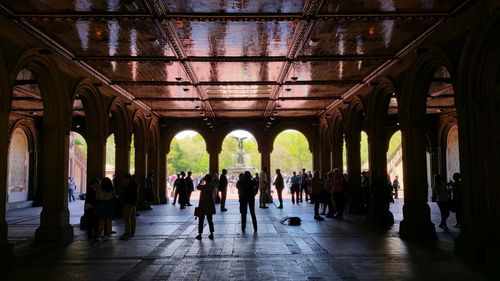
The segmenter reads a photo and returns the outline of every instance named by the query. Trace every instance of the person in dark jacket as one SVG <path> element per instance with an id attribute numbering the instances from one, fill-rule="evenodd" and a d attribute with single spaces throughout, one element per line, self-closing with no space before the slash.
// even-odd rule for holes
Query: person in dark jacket
<path id="1" fill-rule="evenodd" d="M 227 175 L 227 171 L 226 169 L 222 169 L 222 172 L 220 176 L 219 183 L 219 187 L 218 189 L 221 193 L 221 199 L 220 204 L 221 212 L 226 212 L 227 210 L 225 207 L 226 200 L 227 194 L 227 189 L 228 181 L 226 175 Z"/>
<path id="2" fill-rule="evenodd" d="M 148 210 L 152 210 L 151 204 L 154 202 L 155 192 L 155 186 L 156 188 L 155 181 L 155 174 L 153 170 L 151 170 L 148 174 L 146 180 L 144 191 L 144 195 L 145 207 Z"/>
<path id="3" fill-rule="evenodd" d="M 214 188 L 213 181 L 211 181 L 212 177 L 208 173 L 196 188 L 201 191 L 200 194 L 199 204 L 198 207 L 203 209 L 204 216 L 199 217 L 199 221 L 198 234 L 195 239 L 201 240 L 204 226 L 204 220 L 206 216 L 210 231 L 209 239 L 213 240 L 214 226 L 212 216 L 216 213 L 214 197 Z"/>
<path id="4" fill-rule="evenodd" d="M 185 177 L 185 173 L 183 170 L 180 174 L 180 176 L 178 184 L 177 189 L 179 193 L 179 199 L 180 209 L 185 209 L 189 202 L 188 201 L 188 193 L 186 181 Z"/>
<path id="5" fill-rule="evenodd" d="M 386 228 L 392 226 L 394 223 L 393 215 L 390 211 L 390 203 L 394 201 L 392 195 L 392 186 L 390 182 L 386 170 L 380 170 L 377 178 L 373 181 L 371 190 L 374 192 L 374 204 L 375 222 L 378 226 L 382 228 Z"/>
<path id="6" fill-rule="evenodd" d="M 187 206 L 192 206 L 192 205 L 190 201 L 191 195 L 194 190 L 194 185 L 192 177 L 192 172 L 190 171 L 189 170 L 187 176 L 185 179 L 187 191 Z"/>
<path id="7" fill-rule="evenodd" d="M 123 206 L 124 232 L 124 234 L 119 238 L 126 239 L 135 235 L 136 221 L 136 214 L 137 198 L 138 184 L 129 173 L 123 179 L 123 194 L 121 199 Z"/>
<path id="8" fill-rule="evenodd" d="M 99 190 L 100 180 L 97 178 L 93 178 L 90 182 L 86 193 L 84 211 L 84 216 L 86 220 L 87 228 L 87 235 L 89 239 L 96 239 L 98 236 L 98 232 L 99 220 L 97 206 L 96 192 L 98 188 Z"/>
<path id="9" fill-rule="evenodd" d="M 250 211 L 254 232 L 255 234 L 257 231 L 257 221 L 255 213 L 255 197 L 257 193 L 250 171 L 245 171 L 243 178 L 237 184 L 240 201 L 240 205 L 241 223 L 242 232 L 245 232 L 246 224 L 247 206 Z"/>

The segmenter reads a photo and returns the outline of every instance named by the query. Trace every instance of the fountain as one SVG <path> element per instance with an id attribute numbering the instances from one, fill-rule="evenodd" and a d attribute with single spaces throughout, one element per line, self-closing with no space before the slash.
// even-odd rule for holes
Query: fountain
<path id="1" fill-rule="evenodd" d="M 228 172 L 228 174 L 239 174 L 248 171 L 252 172 L 255 168 L 251 166 L 246 166 L 244 163 L 244 157 L 245 153 L 243 150 L 243 141 L 248 138 L 246 137 L 241 137 L 243 138 L 233 136 L 234 139 L 238 140 L 238 151 L 236 152 L 235 153 L 237 157 L 237 163 L 233 166 L 225 168 Z"/>

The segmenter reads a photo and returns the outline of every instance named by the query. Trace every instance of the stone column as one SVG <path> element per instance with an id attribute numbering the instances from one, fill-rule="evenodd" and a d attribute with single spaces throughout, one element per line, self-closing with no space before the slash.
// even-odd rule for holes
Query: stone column
<path id="1" fill-rule="evenodd" d="M 91 183 L 89 181 L 96 177 L 102 179 L 105 175 L 106 141 L 106 137 L 104 133 L 100 134 L 96 133 L 88 134 L 86 139 L 88 148 L 87 159 L 87 183 Z"/>
<path id="2" fill-rule="evenodd" d="M 69 125 L 61 124 L 44 124 L 43 137 L 43 184 L 44 188 L 43 193 L 43 208 L 41 214 L 40 225 L 35 234 L 35 241 L 42 242 L 65 241 L 72 240 L 74 236 L 73 229 L 69 222 L 68 197 L 68 175 Z M 67 123 L 63 121 L 60 123 Z"/>
<path id="3" fill-rule="evenodd" d="M 434 225 L 431 221 L 430 212 L 430 208 L 427 202 L 428 194 L 426 156 L 425 134 L 423 125 L 418 126 L 409 121 L 401 124 L 403 158 L 404 194 L 403 219 L 400 224 L 400 236 L 404 239 L 436 238 L 436 234 Z"/>
<path id="4" fill-rule="evenodd" d="M 343 141 L 343 136 L 342 132 L 335 132 L 340 134 L 340 136 L 334 136 L 332 142 L 332 146 L 331 150 L 332 150 L 331 156 L 332 160 L 331 159 L 332 164 L 332 168 L 337 168 L 341 170 L 342 172 L 343 168 L 343 144 L 342 139 Z"/>
<path id="5" fill-rule="evenodd" d="M 130 172 L 130 137 L 119 137 L 115 132 L 115 179 L 114 183 L 115 185 L 115 189 L 120 196 L 122 191 L 121 181 L 125 175 Z"/>
<path id="6" fill-rule="evenodd" d="M 266 148 L 264 148 L 260 150 L 261 156 L 261 170 L 265 167 L 267 167 L 268 178 L 271 174 L 274 174 L 274 172 L 270 170 L 271 168 L 271 153 L 270 149 Z M 260 170 L 259 173 L 260 175 Z"/>
<path id="7" fill-rule="evenodd" d="M 360 205 L 361 199 L 361 193 L 359 192 L 361 183 L 361 166 L 360 149 L 361 131 L 351 127 L 351 130 L 347 137 L 346 150 L 347 148 L 347 170 L 349 186 L 349 213 L 358 214 L 362 212 Z"/>
<path id="8" fill-rule="evenodd" d="M 8 263 L 13 260 L 14 253 L 12 245 L 8 241 L 8 226 L 5 218 L 6 214 L 6 203 L 8 167 L 8 132 L 9 114 L 8 112 L 0 111 L 0 178 L 4 180 L 0 180 L 0 254 L 0 262 L 4 264 Z"/>
<path id="9" fill-rule="evenodd" d="M 135 179 L 139 185 L 138 200 L 137 208 L 140 210 L 144 209 L 145 205 L 144 198 L 144 191 L 146 172 L 146 163 L 147 159 L 146 148 L 141 142 L 138 141 L 134 143 L 135 149 Z"/>
<path id="10" fill-rule="evenodd" d="M 330 147 L 330 143 L 328 139 L 328 135 L 322 135 L 321 138 L 321 145 L 320 152 L 321 150 L 320 157 L 320 173 L 322 177 L 326 177 L 326 175 L 331 169 L 330 164 L 331 158 Z"/>
<path id="11" fill-rule="evenodd" d="M 209 149 L 208 154 L 209 152 L 209 171 L 212 176 L 217 173 L 218 175 L 219 173 L 219 157 L 220 151 L 219 151 L 216 149 Z"/>
<path id="12" fill-rule="evenodd" d="M 155 204 L 159 204 L 160 203 L 159 190 L 159 176 L 160 170 L 158 164 L 159 163 L 158 158 L 158 151 L 156 147 L 152 149 L 150 146 L 147 157 L 148 161 L 147 169 L 147 173 L 148 175 L 150 171 L 154 171 L 154 179 L 155 186 L 153 203 Z"/>
<path id="13" fill-rule="evenodd" d="M 158 188 L 159 205 L 160 204 L 167 204 L 168 202 L 167 189 L 167 183 L 166 164 L 166 156 L 168 152 L 169 151 L 164 149 L 162 144 L 159 148 L 158 162 L 159 164 L 159 173 L 158 178 L 159 180 L 157 184 Z"/>

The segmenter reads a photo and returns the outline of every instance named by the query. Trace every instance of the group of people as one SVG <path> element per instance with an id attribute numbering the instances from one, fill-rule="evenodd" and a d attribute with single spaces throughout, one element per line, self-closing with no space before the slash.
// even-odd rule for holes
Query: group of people
<path id="1" fill-rule="evenodd" d="M 455 212 L 456 216 L 456 225 L 453 227 L 460 228 L 461 226 L 461 219 L 462 211 L 460 201 L 461 203 L 460 180 L 460 173 L 454 173 L 451 181 L 447 183 L 440 174 L 434 174 L 434 182 L 432 188 L 434 197 L 432 201 L 436 201 L 440 211 L 441 217 L 441 221 L 439 225 L 440 228 L 447 232 L 449 229 L 447 225 L 447 220 L 450 215 L 450 212 Z"/>
<path id="2" fill-rule="evenodd" d="M 112 222 L 115 217 L 121 215 L 124 221 L 124 232 L 119 239 L 127 239 L 135 235 L 138 198 L 139 186 L 134 176 L 127 174 L 121 179 L 121 182 L 113 181 L 110 178 L 106 177 L 101 180 L 97 178 L 92 179 L 89 183 L 85 197 L 84 214 L 88 238 L 94 241 L 100 238 L 106 241 L 112 236 Z M 150 205 L 153 200 L 154 194 L 154 172 L 150 171 L 147 177 L 144 186 L 144 201 L 145 209 L 152 209 Z"/>

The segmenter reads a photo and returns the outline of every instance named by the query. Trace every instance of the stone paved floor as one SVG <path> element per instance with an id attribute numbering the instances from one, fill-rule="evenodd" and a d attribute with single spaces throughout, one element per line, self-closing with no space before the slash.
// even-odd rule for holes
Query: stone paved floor
<path id="1" fill-rule="evenodd" d="M 117 233 L 111 240 L 89 243 L 82 232 L 75 225 L 75 241 L 66 245 L 34 246 L 26 243 L 30 241 L 38 224 L 40 208 L 33 208 L 8 212 L 9 234 L 11 241 L 17 245 L 18 257 L 10 273 L 5 280 L 172 280 L 365 280 L 482 280 L 486 279 L 452 255 L 453 241 L 457 234 L 455 229 L 450 233 L 444 233 L 438 228 L 439 241 L 430 243 L 409 243 L 401 240 L 397 233 L 402 204 L 400 200 L 390 207 L 395 214 L 396 224 L 391 230 L 384 232 L 368 227 L 361 216 L 348 216 L 344 221 L 330 220 L 317 222 L 312 219 L 312 206 L 307 204 L 297 205 L 286 204 L 282 211 L 273 207 L 267 210 L 257 209 L 259 232 L 254 236 L 250 226 L 246 234 L 241 234 L 237 202 L 231 200 L 228 213 L 218 213 L 214 218 L 216 231 L 214 242 L 208 239 L 206 230 L 202 241 L 194 240 L 197 233 L 197 223 L 192 215 L 193 207 L 181 211 L 171 205 L 154 206 L 154 210 L 141 212 L 138 221 L 136 236 L 128 240 L 119 240 L 118 236 L 122 233 L 122 220 L 114 220 L 114 229 Z M 83 205 L 81 201 L 70 204 L 71 224 L 78 224 Z M 299 227 L 282 225 L 279 221 L 283 216 L 300 216 L 304 223 Z M 435 203 L 431 203 L 434 222 L 438 222 L 439 215 Z M 449 224 L 454 225 L 454 214 Z"/>

